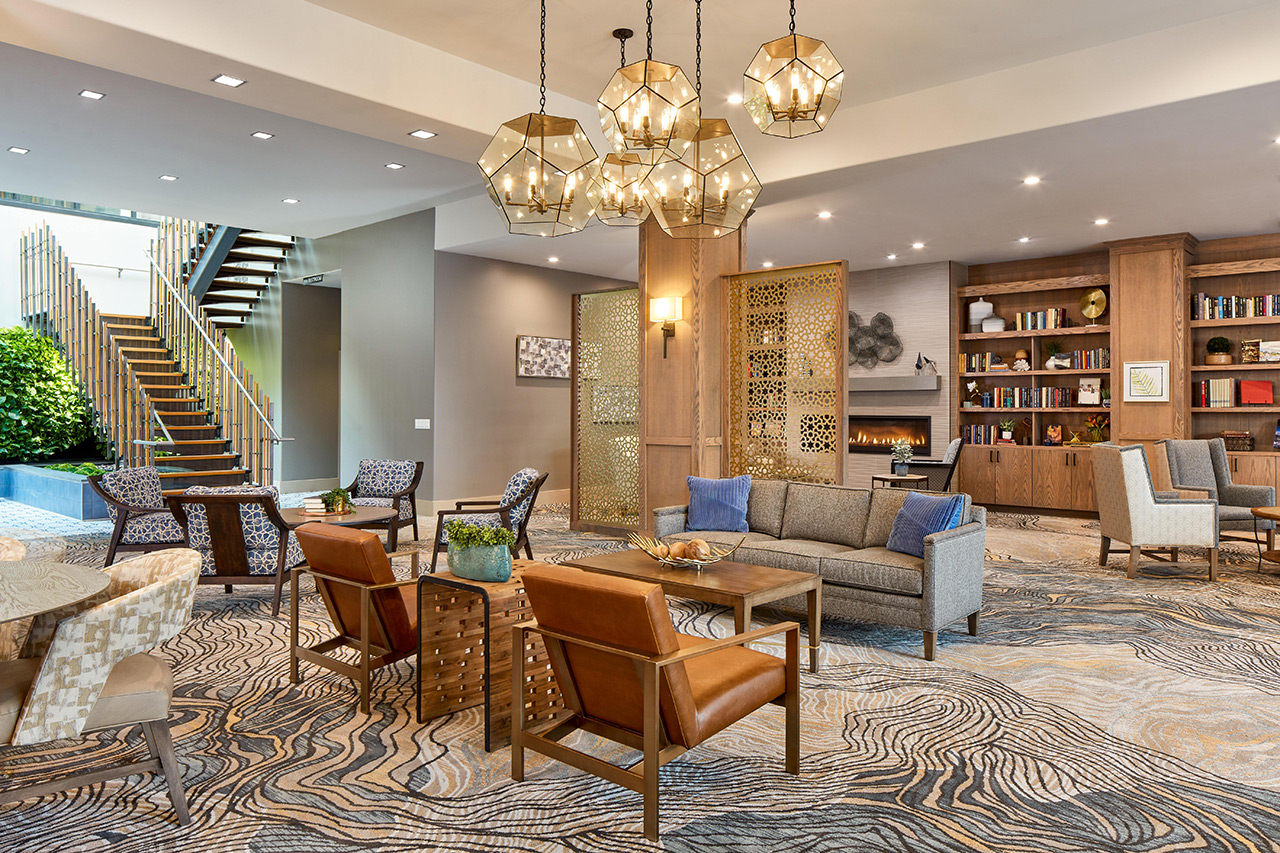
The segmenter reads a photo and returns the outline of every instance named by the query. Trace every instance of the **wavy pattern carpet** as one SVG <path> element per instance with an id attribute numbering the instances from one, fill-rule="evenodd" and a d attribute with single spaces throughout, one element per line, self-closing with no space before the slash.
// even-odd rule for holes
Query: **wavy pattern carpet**
<path id="1" fill-rule="evenodd" d="M 350 682 L 314 672 L 298 687 L 287 683 L 286 620 L 270 618 L 268 590 L 200 588 L 191 627 L 160 650 L 174 665 L 178 684 L 171 720 L 195 823 L 177 828 L 159 779 L 142 775 L 0 809 L 0 849 L 7 851 L 307 851 L 707 851 L 1271 851 L 1280 837 L 1280 588 L 1274 568 L 1259 575 L 1250 549 L 1227 550 L 1222 582 L 1210 586 L 1201 565 L 1156 568 L 1137 581 L 1126 581 L 1120 558 L 1105 570 L 1096 566 L 1097 533 L 1085 521 L 1007 515 L 992 517 L 982 635 L 970 639 L 960 625 L 941 635 L 937 663 L 923 662 L 917 633 L 828 619 L 821 675 L 803 674 L 803 772 L 797 779 L 782 772 L 782 710 L 766 708 L 663 769 L 662 844 L 641 839 L 639 796 L 531 754 L 524 784 L 509 781 L 507 750 L 484 754 L 479 712 L 464 712 L 421 727 L 413 722 L 412 661 L 377 674 L 372 716 L 358 715 Z M 16 779 L 76 766 L 87 756 L 136 754 L 145 747 L 131 734 L 98 736 L 90 750 L 79 744 L 32 748 L 4 759 L 3 773 Z M 563 513 L 541 511 L 532 523 L 535 554 L 543 559 L 621 546 L 610 540 L 567 532 Z M 715 607 L 676 601 L 679 629 L 709 636 L 731 631 L 731 617 Z M 101 534 L 58 536 L 78 562 L 100 560 Z M 313 593 L 302 601 L 312 634 L 325 618 Z M 626 751 L 595 744 L 622 759 Z"/>

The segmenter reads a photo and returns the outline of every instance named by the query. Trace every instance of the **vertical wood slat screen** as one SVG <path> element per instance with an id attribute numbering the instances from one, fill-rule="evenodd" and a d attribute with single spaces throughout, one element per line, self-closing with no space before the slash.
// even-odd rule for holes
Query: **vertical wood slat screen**
<path id="1" fill-rule="evenodd" d="M 47 225 L 23 233 L 21 240 L 20 303 L 23 321 L 27 327 L 53 340 L 84 390 L 93 413 L 93 429 L 114 447 L 119 461 L 128 467 L 152 464 L 153 446 L 135 442 L 152 440 L 156 417 L 152 404 L 115 343 L 110 341 L 103 318 Z"/>
<path id="2" fill-rule="evenodd" d="M 847 451 L 847 265 L 841 261 L 726 276 L 728 329 L 726 453 L 728 474 L 832 484 L 843 484 Z"/>
<path id="3" fill-rule="evenodd" d="M 152 315 L 190 384 L 194 386 L 193 396 L 201 398 L 222 428 L 222 435 L 229 441 L 229 451 L 237 453 L 252 482 L 262 484 L 272 483 L 274 448 L 267 424 L 250 403 L 250 398 L 269 420 L 272 416 L 270 399 L 264 395 L 223 331 L 209 320 L 187 287 L 188 270 L 194 268 L 205 234 L 213 227 L 186 220 L 166 219 L 159 228 L 152 254 L 177 293 L 171 292 L 155 269 L 151 270 Z M 232 373 L 248 391 L 248 395 L 237 386 Z M 231 373 L 218 357 L 219 352 L 231 368 Z"/>

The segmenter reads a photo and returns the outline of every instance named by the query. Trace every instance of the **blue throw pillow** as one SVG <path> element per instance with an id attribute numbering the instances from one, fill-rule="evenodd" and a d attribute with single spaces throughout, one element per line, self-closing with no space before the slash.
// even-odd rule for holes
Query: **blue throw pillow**
<path id="1" fill-rule="evenodd" d="M 731 479 L 707 479 L 688 476 L 687 481 L 690 497 L 686 527 L 687 531 L 710 530 L 748 532 L 747 509 L 751 480 L 750 475 L 742 475 Z"/>
<path id="2" fill-rule="evenodd" d="M 926 495 L 911 491 L 907 496 L 895 518 L 887 546 L 889 550 L 921 557 L 925 554 L 923 538 L 933 533 L 953 529 L 960 525 L 964 503 L 963 495 L 942 496 Z"/>

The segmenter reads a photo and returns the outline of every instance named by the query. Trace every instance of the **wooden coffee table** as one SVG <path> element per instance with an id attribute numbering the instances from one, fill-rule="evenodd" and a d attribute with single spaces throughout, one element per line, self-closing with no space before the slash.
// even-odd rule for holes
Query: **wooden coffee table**
<path id="1" fill-rule="evenodd" d="M 1254 525 L 1255 540 L 1258 536 L 1257 520 L 1261 519 L 1275 522 L 1280 526 L 1280 506 L 1274 507 L 1255 507 L 1250 510 L 1255 520 Z M 1275 550 L 1271 548 L 1264 550 L 1260 539 L 1258 540 L 1259 556 L 1258 568 L 1261 572 L 1263 560 L 1271 562 L 1280 563 L 1280 550 Z M 1274 546 L 1274 533 L 1268 532 L 1272 534 L 1267 537 L 1269 546 Z"/>
<path id="2" fill-rule="evenodd" d="M 645 581 L 661 585 L 665 594 L 734 607 L 735 633 L 742 633 L 750 627 L 753 607 L 803 593 L 807 596 L 810 661 L 811 672 L 818 673 L 821 624 L 821 578 L 817 575 L 723 560 L 702 570 L 664 566 L 638 548 L 567 561 L 566 565 L 594 572 Z"/>
<path id="3" fill-rule="evenodd" d="M 341 514 L 336 513 L 314 514 L 304 513 L 301 508 L 279 508 L 280 516 L 291 529 L 311 522 L 318 522 L 358 528 L 385 527 L 388 533 L 386 551 L 395 551 L 398 528 L 395 509 L 387 507 L 370 507 L 351 505 L 352 512 Z"/>

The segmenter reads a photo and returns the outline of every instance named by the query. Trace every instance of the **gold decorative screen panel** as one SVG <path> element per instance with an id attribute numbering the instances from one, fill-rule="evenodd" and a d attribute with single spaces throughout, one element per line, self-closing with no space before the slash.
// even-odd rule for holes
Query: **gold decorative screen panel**
<path id="1" fill-rule="evenodd" d="M 728 336 L 728 396 L 727 455 L 730 474 L 834 484 L 843 482 L 846 446 L 842 428 L 847 409 L 846 328 L 846 266 L 843 261 L 727 276 Z"/>
<path id="2" fill-rule="evenodd" d="M 640 308 L 638 289 L 581 294 L 576 299 L 574 358 L 576 362 L 574 393 L 575 443 L 575 496 L 574 521 L 581 524 L 639 528 L 640 518 L 639 424 Z"/>

